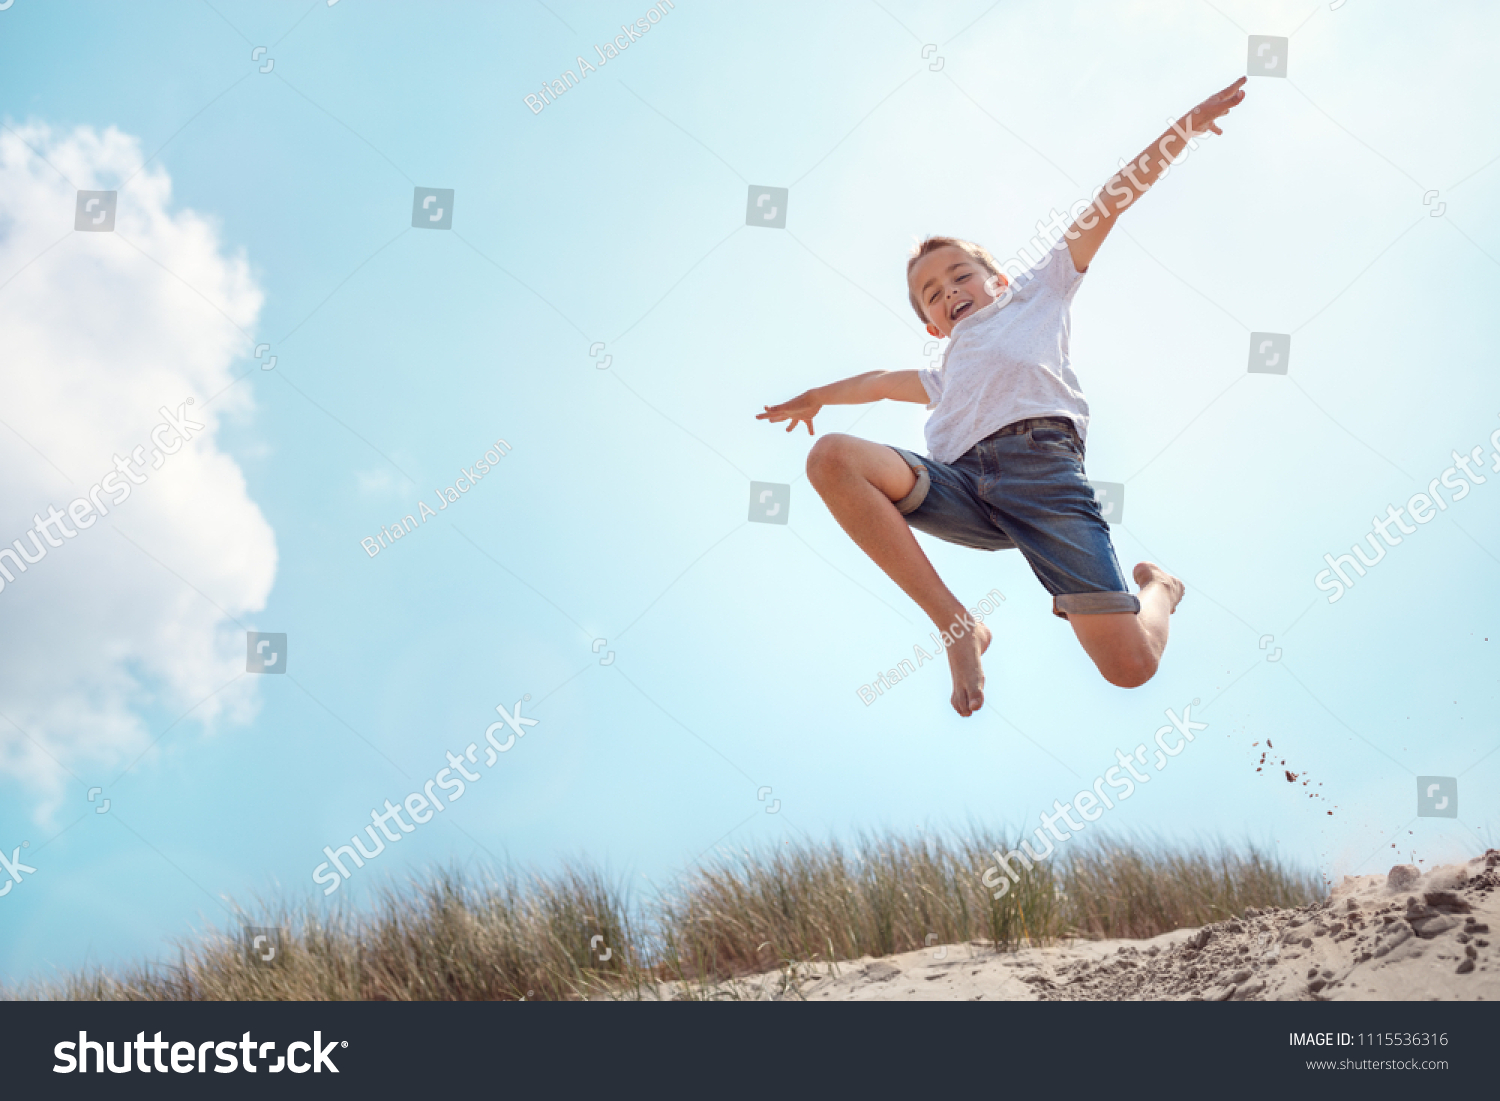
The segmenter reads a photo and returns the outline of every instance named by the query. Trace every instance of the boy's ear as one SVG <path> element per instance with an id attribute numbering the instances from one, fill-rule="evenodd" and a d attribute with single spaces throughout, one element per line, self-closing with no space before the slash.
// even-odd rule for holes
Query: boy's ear
<path id="1" fill-rule="evenodd" d="M 926 325 L 926 331 L 933 337 L 941 337 L 941 334 L 937 328 L 931 324 Z"/>

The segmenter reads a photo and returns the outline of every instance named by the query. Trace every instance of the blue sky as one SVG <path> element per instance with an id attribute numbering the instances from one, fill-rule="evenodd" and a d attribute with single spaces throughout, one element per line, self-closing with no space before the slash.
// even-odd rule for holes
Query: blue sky
<path id="1" fill-rule="evenodd" d="M 114 512 L 0 591 L 10 670 L 0 676 L 0 849 L 32 867 L 0 902 L 0 979 L 150 955 L 259 896 L 322 896 L 311 872 L 388 800 L 404 800 L 520 699 L 537 723 L 455 803 L 342 884 L 337 900 L 357 902 L 384 878 L 496 857 L 545 870 L 582 855 L 650 894 L 705 853 L 869 829 L 1034 824 L 1189 704 L 1206 731 L 1094 828 L 1182 841 L 1252 840 L 1331 876 L 1456 859 L 1496 840 L 1498 473 L 1405 538 L 1334 604 L 1313 583 L 1321 569 L 1449 467 L 1500 427 L 1493 304 L 1500 281 L 1500 112 L 1483 79 L 1500 17 L 1491 7 L 1288 3 L 730 5 L 681 0 L 644 36 L 537 114 L 523 100 L 646 13 L 644 1 L 418 5 L 197 0 L 139 8 L 17 0 L 0 14 L 0 318 L 7 340 L 0 535 L 7 544 L 53 503 L 63 509 L 190 396 L 209 427 Z M 926 666 L 868 707 L 857 691 L 927 638 L 921 615 L 844 536 L 801 475 L 810 440 L 754 421 L 759 407 L 860 370 L 914 368 L 933 355 L 905 300 L 904 257 L 915 238 L 957 233 L 1010 257 L 1049 212 L 1084 197 L 1188 107 L 1246 72 L 1248 34 L 1288 37 L 1287 78 L 1252 78 L 1245 103 L 1125 218 L 1074 298 L 1073 360 L 1092 404 L 1089 476 L 1126 485 L 1120 560 L 1158 559 L 1189 585 L 1161 672 L 1129 693 L 1101 681 L 1018 554 L 983 554 L 922 539 L 940 572 L 966 601 L 1000 588 L 984 712 L 958 719 L 941 665 Z M 923 409 L 891 406 L 825 410 L 818 427 L 920 449 Z M 360 544 L 454 483 L 499 438 L 512 450 L 458 500 L 373 559 Z M 72 231 L 77 189 L 118 190 L 115 234 Z M 287 634 L 287 676 L 245 673 L 247 630 Z M 791 484 L 788 525 L 747 522 L 750 481 Z M 1252 331 L 1291 334 L 1287 374 L 1247 373 Z M 785 230 L 745 224 L 750 187 L 789 187 Z M 451 230 L 412 228 L 415 189 L 453 189 Z M 1419 816 L 1417 777 L 1456 778 L 1457 818 Z"/>

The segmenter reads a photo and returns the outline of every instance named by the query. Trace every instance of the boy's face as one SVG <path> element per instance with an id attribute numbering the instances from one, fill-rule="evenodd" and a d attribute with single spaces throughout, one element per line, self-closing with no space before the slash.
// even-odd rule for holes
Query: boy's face
<path id="1" fill-rule="evenodd" d="M 936 249 L 921 258 L 910 272 L 910 284 L 928 320 L 927 332 L 934 337 L 948 337 L 957 322 L 995 301 L 997 296 L 990 293 L 986 286 L 994 278 L 982 265 L 962 249 L 950 245 Z"/>

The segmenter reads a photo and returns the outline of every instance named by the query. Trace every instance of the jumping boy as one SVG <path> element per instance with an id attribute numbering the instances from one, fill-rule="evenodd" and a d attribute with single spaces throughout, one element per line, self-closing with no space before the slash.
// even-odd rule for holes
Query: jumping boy
<path id="1" fill-rule="evenodd" d="M 929 237 L 915 249 L 906 267 L 910 301 L 931 336 L 950 339 L 939 370 L 874 371 L 819 387 L 756 415 L 758 419 L 808 427 L 824 405 L 860 404 L 887 399 L 924 404 L 932 411 L 924 432 L 931 458 L 838 433 L 819 438 L 808 453 L 807 476 L 845 531 L 923 610 L 947 639 L 955 710 L 966 717 L 983 706 L 982 660 L 992 632 L 973 619 L 937 574 L 910 530 L 912 526 L 945 541 L 984 550 L 1018 548 L 1053 599 L 1053 613 L 1069 621 L 1084 649 L 1109 683 L 1135 688 L 1153 677 L 1168 639 L 1169 619 L 1183 595 L 1183 583 L 1153 563 L 1141 562 L 1133 571 L 1139 594 L 1130 594 L 1082 461 L 1090 411 L 1069 360 L 1070 301 L 1116 218 L 1155 182 L 1198 133 L 1222 133 L 1216 121 L 1244 99 L 1243 77 L 1190 111 L 1105 185 L 1092 204 L 1077 211 L 1059 243 L 1028 269 L 1005 272 L 982 246 L 950 237 Z"/>

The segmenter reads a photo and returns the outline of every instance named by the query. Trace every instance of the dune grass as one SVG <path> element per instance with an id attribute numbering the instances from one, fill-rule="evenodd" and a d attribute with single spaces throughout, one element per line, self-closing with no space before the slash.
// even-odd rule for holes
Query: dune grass
<path id="1" fill-rule="evenodd" d="M 552 1000 L 602 997 L 722 997 L 722 981 L 746 975 L 909 951 L 929 945 L 971 942 L 1001 950 L 1074 936 L 1142 938 L 1239 914 L 1247 907 L 1297 906 L 1326 893 L 1316 876 L 1289 868 L 1251 847 L 1176 848 L 1144 841 L 1084 844 L 1027 869 L 1013 860 L 1019 879 L 997 900 L 979 878 L 1010 845 L 996 833 L 973 829 L 964 834 L 862 835 L 852 844 L 781 845 L 718 858 L 690 872 L 666 895 L 635 905 L 622 883 L 593 868 L 573 864 L 550 876 L 507 873 L 482 879 L 446 870 L 382 890 L 364 910 L 309 904 L 257 907 L 241 914 L 242 924 L 283 929 L 279 965 L 265 968 L 251 960 L 239 928 L 178 943 L 176 961 L 77 972 L 15 990 L 0 990 L 3 998 L 97 1000 Z"/>
<path id="2" fill-rule="evenodd" d="M 405 885 L 385 885 L 368 910 L 260 907 L 240 914 L 244 925 L 283 930 L 278 965 L 268 967 L 252 961 L 240 928 L 228 933 L 212 930 L 196 941 L 179 943 L 177 962 L 146 964 L 121 971 L 96 969 L 0 996 L 78 1000 L 560 1000 L 618 987 L 630 969 L 625 949 L 634 939 L 620 890 L 595 870 L 569 867 L 553 877 L 475 879 L 444 870 Z M 589 941 L 603 937 L 594 953 Z"/>
<path id="3" fill-rule="evenodd" d="M 1125 843 L 1086 845 L 1028 868 L 1016 857 L 1009 864 L 1019 877 L 997 900 L 979 876 L 1014 846 L 995 834 L 976 830 L 957 836 L 863 836 L 847 851 L 839 845 L 774 849 L 698 869 L 677 898 L 662 902 L 660 924 L 675 969 L 684 975 L 724 977 L 765 971 L 794 962 L 823 962 L 907 952 L 932 944 L 979 942 L 1001 949 L 1047 944 L 1068 936 L 1145 938 L 1241 913 L 1247 907 L 1297 907 L 1327 893 L 1316 876 L 1290 870 L 1251 847 L 1174 849 L 1157 844 Z"/>

